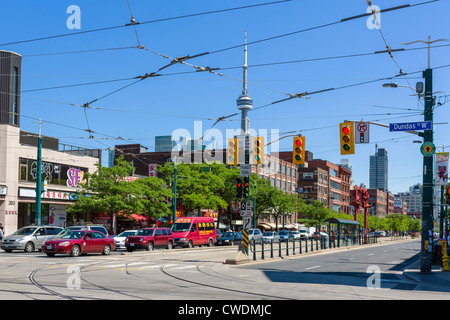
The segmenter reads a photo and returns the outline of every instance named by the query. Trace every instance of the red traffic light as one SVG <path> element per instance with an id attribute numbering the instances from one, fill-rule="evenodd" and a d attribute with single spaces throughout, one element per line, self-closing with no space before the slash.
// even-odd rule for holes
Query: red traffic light
<path id="1" fill-rule="evenodd" d="M 350 133 L 350 129 L 348 127 L 344 126 L 342 130 L 344 134 L 349 134 Z"/>

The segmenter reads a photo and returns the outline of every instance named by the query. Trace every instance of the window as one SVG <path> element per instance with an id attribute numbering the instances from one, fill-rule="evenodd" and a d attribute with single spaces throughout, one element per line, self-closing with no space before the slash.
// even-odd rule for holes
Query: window
<path id="1" fill-rule="evenodd" d="M 161 236 L 161 230 L 157 229 L 155 233 L 155 236 Z"/>
<path id="2" fill-rule="evenodd" d="M 163 235 L 167 235 L 167 233 L 165 229 L 163 229 L 161 230 L 162 234 Z"/>
<path id="3" fill-rule="evenodd" d="M 93 233 L 93 238 L 96 239 L 102 239 L 106 237 L 102 234 L 103 233 L 96 232 Z"/>
<path id="4" fill-rule="evenodd" d="M 314 175 L 313 172 L 304 172 L 303 174 L 303 178 L 306 179 L 313 179 Z"/>
<path id="5" fill-rule="evenodd" d="M 14 67 L 13 76 L 13 100 L 12 119 L 12 124 L 18 125 L 18 109 L 19 89 L 19 72 L 17 67 Z"/>

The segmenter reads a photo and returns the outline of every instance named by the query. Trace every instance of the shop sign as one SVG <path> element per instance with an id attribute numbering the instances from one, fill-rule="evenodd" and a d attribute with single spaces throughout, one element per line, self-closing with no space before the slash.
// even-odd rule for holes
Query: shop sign
<path id="1" fill-rule="evenodd" d="M 74 168 L 70 168 L 69 170 L 68 168 L 67 175 L 68 179 L 67 180 L 67 186 L 70 187 L 76 187 L 80 185 L 84 185 L 86 183 L 86 179 L 84 179 L 84 171 Z"/>

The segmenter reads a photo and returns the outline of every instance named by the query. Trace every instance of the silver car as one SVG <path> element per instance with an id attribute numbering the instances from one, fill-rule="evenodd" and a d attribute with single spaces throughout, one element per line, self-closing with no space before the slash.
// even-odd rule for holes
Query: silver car
<path id="1" fill-rule="evenodd" d="M 7 252 L 11 252 L 14 250 L 23 250 L 26 252 L 31 252 L 37 249 L 40 250 L 45 241 L 49 239 L 53 238 L 63 230 L 63 228 L 54 226 L 47 225 L 49 226 L 29 226 L 21 228 L 12 234 L 8 236 L 4 237 L 0 248 Z"/>

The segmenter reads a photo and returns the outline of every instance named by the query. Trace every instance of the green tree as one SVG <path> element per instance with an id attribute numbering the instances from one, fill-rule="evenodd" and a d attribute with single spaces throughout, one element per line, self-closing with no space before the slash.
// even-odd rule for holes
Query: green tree
<path id="1" fill-rule="evenodd" d="M 166 199 L 171 197 L 171 193 L 166 191 L 164 181 L 157 178 L 138 179 L 130 182 L 127 178 L 131 175 L 134 170 L 131 164 L 121 157 L 116 160 L 116 164 L 113 168 L 108 167 L 104 167 L 100 164 L 97 165 L 97 170 L 91 174 L 86 174 L 87 182 L 79 193 L 79 199 L 75 204 L 68 207 L 67 211 L 69 214 L 103 212 L 108 215 L 113 216 L 120 212 L 122 214 L 126 216 L 136 213 L 159 216 L 167 212 L 167 208 Z"/>

